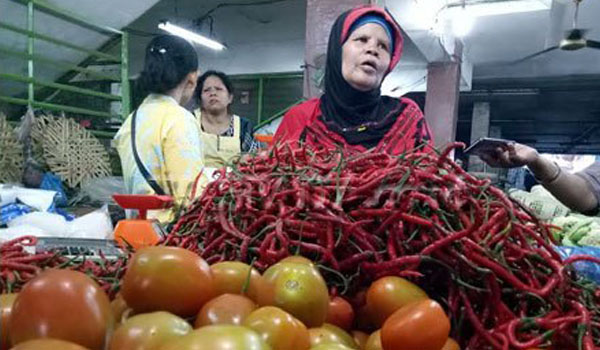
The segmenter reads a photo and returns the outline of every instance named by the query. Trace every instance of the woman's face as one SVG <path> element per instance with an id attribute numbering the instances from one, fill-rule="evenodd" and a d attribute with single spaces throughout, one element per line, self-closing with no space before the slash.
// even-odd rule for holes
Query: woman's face
<path id="1" fill-rule="evenodd" d="M 342 75 L 349 84 L 356 89 L 362 91 L 369 91 L 379 87 L 389 66 L 391 58 L 390 50 L 391 46 L 390 40 L 385 30 L 378 24 L 372 23 L 368 23 L 353 31 L 342 47 Z"/>
<path id="2" fill-rule="evenodd" d="M 209 76 L 204 82 L 201 93 L 201 101 L 203 109 L 212 112 L 221 112 L 227 109 L 228 105 L 232 103 L 233 97 L 228 91 L 220 78 L 216 76 Z"/>

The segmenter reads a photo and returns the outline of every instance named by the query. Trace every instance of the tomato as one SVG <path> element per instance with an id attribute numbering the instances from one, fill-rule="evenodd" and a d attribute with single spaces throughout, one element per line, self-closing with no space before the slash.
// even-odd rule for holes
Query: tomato
<path id="1" fill-rule="evenodd" d="M 323 324 L 327 316 L 327 311 L 329 303 L 328 291 L 325 282 L 317 269 L 306 264 L 290 263 L 278 263 L 266 270 L 263 276 L 265 280 L 265 285 L 264 289 L 259 296 L 259 303 L 262 307 L 270 305 L 278 307 L 288 312 L 305 324 L 308 327 L 317 327 Z"/>
<path id="2" fill-rule="evenodd" d="M 381 330 L 381 340 L 384 350 L 412 349 L 429 350 L 440 350 L 447 340 L 450 329 L 450 323 L 448 318 L 439 304 L 432 300 L 423 300 L 408 304 L 395 312 L 386 320 Z"/>
<path id="3" fill-rule="evenodd" d="M 118 292 L 115 298 L 110 304 L 113 315 L 114 315 L 116 324 L 118 325 L 124 322 L 124 321 L 130 312 L 127 311 L 129 308 L 121 294 Z"/>
<path id="4" fill-rule="evenodd" d="M 107 295 L 93 280 L 83 273 L 70 270 L 59 270 L 51 269 L 43 272 L 24 285 L 14 303 L 9 328 L 12 344 L 17 344 L 29 340 L 43 337 L 54 338 L 73 342 L 94 350 L 104 349 L 107 335 L 111 333 L 114 325 L 114 318 Z"/>
<path id="5" fill-rule="evenodd" d="M 321 344 L 310 348 L 310 350 L 353 350 L 355 349 L 336 343 L 324 343 L 326 344 Z"/>
<path id="6" fill-rule="evenodd" d="M 221 324 L 225 324 L 240 325 L 246 317 L 256 309 L 257 305 L 250 299 L 241 295 L 231 294 L 223 294 L 211 300 L 204 305 L 200 311 L 195 321 L 194 328 L 199 328 L 203 326 Z"/>
<path id="7" fill-rule="evenodd" d="M 399 277 L 391 276 L 378 279 L 369 288 L 366 295 L 366 302 L 370 318 L 377 327 L 381 327 L 384 322 L 392 313 L 411 302 L 428 299 L 427 294 L 421 288 L 407 280 Z"/>
<path id="8" fill-rule="evenodd" d="M 294 256 L 289 256 L 279 261 L 279 263 L 296 263 L 305 264 L 309 265 L 313 267 L 315 266 L 313 262 L 309 259 L 299 255 L 292 255 Z"/>
<path id="9" fill-rule="evenodd" d="M 288 313 L 279 308 L 271 306 L 266 306 L 258 309 L 251 313 L 244 321 L 243 325 L 257 332 L 273 350 L 306 350 L 310 348 L 309 333 L 305 326 L 298 320 Z"/>
<path id="10" fill-rule="evenodd" d="M 49 338 L 41 338 L 27 341 L 20 343 L 9 350 L 88 350 L 88 349 L 74 343 L 62 340 L 55 339 Z"/>
<path id="11" fill-rule="evenodd" d="M 184 319 L 167 312 L 153 312 L 155 313 L 142 314 L 131 317 L 118 328 L 111 339 L 110 350 L 158 350 L 163 345 L 190 332 L 192 328 Z"/>
<path id="12" fill-rule="evenodd" d="M 382 350 L 381 335 L 380 336 L 381 331 L 377 330 L 370 335 L 365 345 L 365 346 L 364 350 Z"/>
<path id="13" fill-rule="evenodd" d="M 353 349 L 359 349 L 358 345 L 351 336 L 342 329 L 336 326 L 327 323 L 318 328 L 313 328 L 309 329 L 310 341 L 312 347 L 322 344 L 333 343 L 337 343 L 349 347 Z"/>
<path id="14" fill-rule="evenodd" d="M 460 346 L 459 345 L 456 341 L 451 338 L 448 338 L 441 350 L 460 350 Z M 538 349 L 528 349 L 531 350 L 540 350 Z"/>
<path id="15" fill-rule="evenodd" d="M 122 282 L 122 294 L 127 304 L 137 313 L 143 313 L 157 311 L 167 311 L 183 317 L 195 316 L 203 305 L 214 296 L 213 278 L 209 265 L 195 253 L 182 248 L 155 246 L 140 249 L 133 256 Z"/>
<path id="16" fill-rule="evenodd" d="M 364 350 L 366 344 L 369 337 L 369 335 L 361 331 L 354 330 L 350 333 L 355 341 L 359 346 L 359 348 Z"/>
<path id="17" fill-rule="evenodd" d="M 9 349 L 10 345 L 9 332 L 6 330 L 9 326 L 9 321 L 13 305 L 16 298 L 18 294 L 14 293 L 8 294 L 0 294 L 0 312 L 1 316 L 0 323 L 0 349 Z"/>
<path id="18" fill-rule="evenodd" d="M 342 298 L 338 296 L 330 300 L 329 304 L 327 317 L 326 322 L 337 326 L 341 328 L 346 330 L 350 330 L 354 321 L 354 311 L 352 307 L 349 302 Z"/>
<path id="19" fill-rule="evenodd" d="M 264 284 L 264 280 L 258 271 L 247 264 L 241 262 L 229 261 L 213 264 L 211 267 L 212 270 L 216 296 L 228 293 L 233 294 L 242 294 L 257 302 L 260 291 Z M 241 290 L 245 287 L 249 273 L 250 277 L 245 293 Z"/>
<path id="20" fill-rule="evenodd" d="M 159 350 L 271 350 L 258 333 L 246 327 L 231 325 L 213 325 L 200 328 L 193 331 L 188 334 L 169 343 Z"/>

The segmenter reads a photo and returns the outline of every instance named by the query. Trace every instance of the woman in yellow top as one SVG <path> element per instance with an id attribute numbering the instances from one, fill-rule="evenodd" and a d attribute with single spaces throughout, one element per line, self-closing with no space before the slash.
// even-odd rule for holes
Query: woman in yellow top
<path id="1" fill-rule="evenodd" d="M 166 194 L 174 197 L 176 203 L 181 204 L 189 194 L 193 183 L 203 169 L 203 145 L 199 135 L 198 124 L 192 114 L 182 107 L 191 99 L 195 91 L 198 75 L 198 57 L 193 47 L 184 39 L 168 35 L 163 35 L 155 38 L 147 45 L 144 68 L 139 79 L 140 88 L 149 93 L 141 105 L 128 117 L 115 137 L 115 142 L 121 161 L 126 190 L 130 194 Z M 171 210 L 148 212 L 149 217 L 157 218 L 161 223 L 168 223 L 174 218 Z M 207 180 L 204 175 L 199 181 L 197 193 L 201 191 Z"/>
<path id="2" fill-rule="evenodd" d="M 239 117 L 231 112 L 231 104 L 233 100 L 233 86 L 227 75 L 222 72 L 210 70 L 205 73 L 199 78 L 196 93 L 200 107 L 194 111 L 201 128 L 200 134 L 204 145 L 205 166 L 214 169 L 223 167 L 237 155 L 253 151 L 257 148 L 257 143 L 254 138 L 253 125 L 249 120 Z"/>

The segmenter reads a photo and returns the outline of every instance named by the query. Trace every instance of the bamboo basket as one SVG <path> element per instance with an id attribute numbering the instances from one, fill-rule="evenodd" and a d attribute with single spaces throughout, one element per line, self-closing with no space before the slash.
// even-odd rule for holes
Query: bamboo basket
<path id="1" fill-rule="evenodd" d="M 18 141 L 13 127 L 10 126 L 5 115 L 0 112 L 0 183 L 17 182 L 21 180 L 23 168 L 23 151 L 22 146 Z"/>
<path id="2" fill-rule="evenodd" d="M 73 119 L 62 117 L 39 121 L 43 129 L 42 138 L 43 159 L 53 173 L 58 174 L 68 186 L 72 188 L 76 187 L 90 179 L 111 175 L 109 156 L 105 148 L 90 132 L 79 125 Z M 38 140 L 40 135 L 31 135 Z"/>

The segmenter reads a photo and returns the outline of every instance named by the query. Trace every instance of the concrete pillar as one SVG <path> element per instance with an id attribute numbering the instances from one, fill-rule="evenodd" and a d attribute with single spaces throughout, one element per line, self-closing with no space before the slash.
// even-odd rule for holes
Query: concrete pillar
<path id="1" fill-rule="evenodd" d="M 305 50 L 304 89 L 304 97 L 309 98 L 319 96 L 321 92 L 319 84 L 324 74 L 325 56 L 331 27 L 336 18 L 343 12 L 356 6 L 370 3 L 370 0 L 307 0 L 306 25 Z"/>
<path id="2" fill-rule="evenodd" d="M 487 166 L 485 171 L 494 173 L 498 175 L 500 181 L 502 181 L 506 179 L 508 174 L 509 169 L 505 168 L 491 168 Z M 489 131 L 489 137 L 496 138 L 502 138 L 502 131 L 500 126 L 490 126 Z"/>
<path id="3" fill-rule="evenodd" d="M 434 144 L 439 149 L 443 148 L 446 144 L 455 141 L 458 116 L 459 86 L 460 82 L 460 63 L 456 62 L 435 62 L 428 65 L 427 85 L 425 111 L 425 117 L 431 128 L 434 136 Z"/>
<path id="4" fill-rule="evenodd" d="M 493 138 L 502 138 L 502 131 L 500 126 L 492 126 L 490 127 L 489 128 L 489 136 Z"/>
<path id="5" fill-rule="evenodd" d="M 471 144 L 480 138 L 487 137 L 490 135 L 490 102 L 476 102 L 473 108 L 470 141 Z M 483 172 L 484 170 L 484 163 L 478 156 L 470 156 L 468 160 L 469 164 L 468 171 Z"/>

